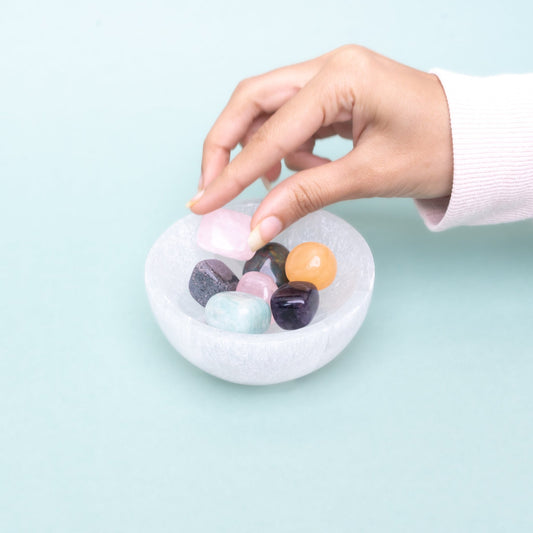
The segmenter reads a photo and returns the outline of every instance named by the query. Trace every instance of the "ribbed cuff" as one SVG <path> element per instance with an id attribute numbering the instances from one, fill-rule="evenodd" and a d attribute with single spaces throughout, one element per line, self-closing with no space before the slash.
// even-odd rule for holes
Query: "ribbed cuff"
<path id="1" fill-rule="evenodd" d="M 480 225 L 514 221 L 533 217 L 533 74 L 503 75 L 481 78 L 462 75 L 436 69 L 432 73 L 439 77 L 447 97 L 450 114 L 453 148 L 453 183 L 451 197 L 432 200 L 417 200 L 416 205 L 429 230 L 438 231 L 461 225 Z"/>

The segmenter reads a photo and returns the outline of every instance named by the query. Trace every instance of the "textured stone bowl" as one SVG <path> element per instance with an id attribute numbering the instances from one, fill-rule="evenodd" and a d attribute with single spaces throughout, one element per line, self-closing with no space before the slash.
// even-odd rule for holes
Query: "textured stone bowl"
<path id="1" fill-rule="evenodd" d="M 216 257 L 223 261 L 241 278 L 243 262 L 216 256 L 199 248 L 196 244 L 196 233 L 201 217 L 192 214 L 180 219 L 159 237 L 148 254 L 145 269 L 145 282 L 149 301 L 157 321 L 169 341 L 182 356 L 201 369 L 222 379 L 242 384 L 261 385 L 280 383 L 306 375 L 322 367 L 338 355 L 356 334 L 366 315 L 371 298 L 374 281 L 374 264 L 371 252 L 365 240 L 351 225 L 331 213 L 321 211 L 310 214 L 294 224 L 274 240 L 291 249 L 304 241 L 317 241 L 329 246 L 337 257 L 338 271 L 334 283 L 320 292 L 320 306 L 312 322 L 301 330 L 283 331 L 274 322 L 265 334 L 244 334 L 217 330 L 204 322 L 204 309 L 189 295 L 188 284 L 192 270 L 199 260 Z M 252 215 L 259 202 L 233 202 L 229 207 Z"/>

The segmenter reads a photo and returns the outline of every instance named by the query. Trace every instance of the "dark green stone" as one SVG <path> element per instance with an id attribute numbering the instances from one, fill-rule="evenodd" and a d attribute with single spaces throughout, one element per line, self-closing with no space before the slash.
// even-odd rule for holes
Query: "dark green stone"
<path id="1" fill-rule="evenodd" d="M 270 242 L 258 250 L 251 259 L 246 262 L 243 269 L 243 274 L 252 271 L 257 271 L 269 275 L 276 283 L 278 287 L 288 282 L 285 272 L 285 264 L 289 251 L 286 247 L 278 243 Z"/>

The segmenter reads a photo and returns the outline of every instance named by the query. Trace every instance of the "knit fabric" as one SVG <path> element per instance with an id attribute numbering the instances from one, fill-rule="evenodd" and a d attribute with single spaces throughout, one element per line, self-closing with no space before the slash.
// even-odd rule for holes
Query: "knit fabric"
<path id="1" fill-rule="evenodd" d="M 533 217 L 533 74 L 516 74 L 485 77 L 473 77 L 436 69 L 431 71 L 438 76 L 446 94 L 450 114 L 453 148 L 453 180 L 452 191 L 449 197 L 431 200 L 415 200 L 417 207 L 427 227 L 433 231 L 439 231 L 461 225 L 479 225 L 509 222 Z"/>

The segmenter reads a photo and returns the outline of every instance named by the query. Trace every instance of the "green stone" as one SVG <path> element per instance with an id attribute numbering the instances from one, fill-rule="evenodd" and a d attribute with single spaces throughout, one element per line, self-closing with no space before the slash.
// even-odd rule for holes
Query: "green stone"
<path id="1" fill-rule="evenodd" d="M 257 271 L 268 275 L 273 278 L 278 287 L 288 282 L 285 272 L 285 265 L 289 250 L 281 244 L 274 242 L 270 242 L 258 250 L 251 259 L 246 262 L 243 269 L 243 274 L 252 271 Z"/>
<path id="2" fill-rule="evenodd" d="M 269 305 L 261 298 L 247 293 L 239 292 L 219 292 L 210 298 L 205 307 L 205 319 L 208 325 L 224 330 L 241 333 L 249 333 L 256 334 L 263 333 L 269 328 L 271 321 L 271 311 Z"/>

